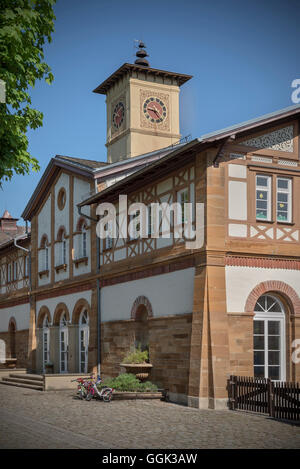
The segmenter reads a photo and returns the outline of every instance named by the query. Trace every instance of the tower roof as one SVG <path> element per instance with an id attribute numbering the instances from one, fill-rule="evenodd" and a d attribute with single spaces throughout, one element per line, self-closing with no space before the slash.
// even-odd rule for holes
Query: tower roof
<path id="1" fill-rule="evenodd" d="M 151 68 L 147 66 L 140 65 L 136 63 L 134 64 L 124 63 L 120 68 L 111 75 L 103 82 L 99 86 L 92 91 L 99 94 L 107 94 L 107 92 L 114 84 L 118 80 L 128 73 L 131 75 L 134 72 L 139 72 L 148 74 L 159 77 L 173 79 L 179 87 L 192 78 L 192 75 L 181 74 L 174 72 L 163 70 Z"/>
<path id="2" fill-rule="evenodd" d="M 0 219 L 14 220 L 18 220 L 18 218 L 13 218 L 9 212 L 7 211 L 9 210 L 5 210 L 2 216 L 1 218 L 0 216 Z"/>

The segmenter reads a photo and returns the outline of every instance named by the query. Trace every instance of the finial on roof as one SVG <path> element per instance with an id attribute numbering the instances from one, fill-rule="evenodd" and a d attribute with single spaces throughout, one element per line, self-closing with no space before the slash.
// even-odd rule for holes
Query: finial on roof
<path id="1" fill-rule="evenodd" d="M 146 67 L 149 67 L 149 63 L 146 58 L 148 55 L 146 51 L 145 50 L 146 45 L 141 41 L 139 41 L 139 45 L 138 46 L 139 50 L 136 53 L 137 59 L 135 60 L 135 64 Z"/>
<path id="2" fill-rule="evenodd" d="M 2 218 L 11 219 L 12 217 L 10 213 L 6 210 L 5 210 L 3 214 Z"/>

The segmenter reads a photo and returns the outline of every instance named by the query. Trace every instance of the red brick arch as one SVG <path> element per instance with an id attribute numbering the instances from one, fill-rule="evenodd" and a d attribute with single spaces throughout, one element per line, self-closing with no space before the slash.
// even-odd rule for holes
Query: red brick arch
<path id="1" fill-rule="evenodd" d="M 51 324 L 51 315 L 49 310 L 47 306 L 46 307 L 45 305 L 41 307 L 38 314 L 37 323 L 37 327 L 39 328 L 43 326 L 43 322 L 46 315 L 47 316 L 49 324 Z"/>
<path id="2" fill-rule="evenodd" d="M 91 309 L 89 304 L 87 300 L 85 299 L 79 299 L 76 303 L 73 310 L 72 317 L 72 324 L 79 324 L 79 320 L 81 312 L 85 309 L 87 310 L 89 318 L 90 318 L 91 313 Z"/>
<path id="3" fill-rule="evenodd" d="M 262 282 L 255 287 L 251 292 L 248 297 L 245 306 L 245 312 L 253 312 L 256 303 L 259 297 L 267 293 L 277 293 L 281 295 L 286 299 L 294 314 L 300 314 L 300 299 L 298 295 L 294 289 L 287 284 L 281 281 L 273 280 L 269 281 Z"/>
<path id="4" fill-rule="evenodd" d="M 53 325 L 58 326 L 59 326 L 60 320 L 61 317 L 63 313 L 66 313 L 66 317 L 67 321 L 70 321 L 70 316 L 69 311 L 66 305 L 66 304 L 61 302 L 56 306 L 53 317 Z"/>
<path id="5" fill-rule="evenodd" d="M 151 304 L 147 297 L 143 296 L 138 296 L 140 297 L 137 297 L 133 304 L 131 311 L 131 317 L 132 319 L 136 319 L 138 309 L 140 305 L 144 305 L 146 307 L 148 315 L 148 317 L 153 317 L 153 312 Z"/>

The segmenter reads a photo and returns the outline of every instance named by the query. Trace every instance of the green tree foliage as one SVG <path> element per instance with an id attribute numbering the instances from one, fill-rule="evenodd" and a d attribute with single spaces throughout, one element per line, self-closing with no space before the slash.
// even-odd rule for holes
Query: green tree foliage
<path id="1" fill-rule="evenodd" d="M 54 30 L 54 22 L 55 18 L 53 8 L 56 0 L 0 0 L 0 79 L 4 80 L 6 87 L 6 103 L 0 103 L 0 185 L 5 180 L 11 179 L 14 171 L 18 174 L 24 174 L 29 173 L 31 169 L 39 170 L 38 160 L 28 153 L 28 140 L 26 134 L 27 129 L 35 129 L 43 125 L 43 113 L 31 107 L 31 101 L 29 93 L 29 87 L 34 87 L 36 80 L 44 79 L 49 84 L 54 80 L 50 68 L 44 61 L 43 47 L 46 41 L 51 42 L 51 34 Z"/>

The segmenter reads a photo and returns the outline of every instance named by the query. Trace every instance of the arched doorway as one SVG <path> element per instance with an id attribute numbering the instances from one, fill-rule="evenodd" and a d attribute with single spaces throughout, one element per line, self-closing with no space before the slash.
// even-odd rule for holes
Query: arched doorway
<path id="1" fill-rule="evenodd" d="M 89 334 L 89 322 L 88 313 L 85 308 L 81 313 L 79 319 L 79 373 L 87 373 L 88 367 L 88 356 Z"/>
<path id="2" fill-rule="evenodd" d="M 63 312 L 60 318 L 59 327 L 59 339 L 60 357 L 59 361 L 60 367 L 60 373 L 67 373 L 68 371 L 68 324 L 66 312 Z"/>
<path id="3" fill-rule="evenodd" d="M 286 313 L 284 305 L 280 299 L 274 294 L 268 293 L 259 297 L 255 305 L 254 310 L 253 344 L 254 360 L 254 377 L 269 378 L 278 381 L 284 381 L 286 378 L 286 352 L 285 329 L 285 319 Z"/>
<path id="4" fill-rule="evenodd" d="M 142 351 L 143 350 L 148 350 L 149 352 L 149 339 L 148 316 L 148 312 L 146 307 L 144 304 L 140 304 L 137 309 L 135 317 L 136 322 L 135 335 L 135 347 L 140 347 Z"/>

